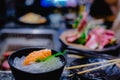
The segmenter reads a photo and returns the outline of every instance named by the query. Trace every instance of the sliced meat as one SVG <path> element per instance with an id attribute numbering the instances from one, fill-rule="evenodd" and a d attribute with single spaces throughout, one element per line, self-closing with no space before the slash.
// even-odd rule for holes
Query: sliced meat
<path id="1" fill-rule="evenodd" d="M 105 28 L 101 27 L 97 27 L 95 28 L 90 32 L 92 32 L 96 35 L 98 36 L 104 33 L 105 32 Z"/>
<path id="2" fill-rule="evenodd" d="M 96 49 L 98 47 L 98 43 L 96 39 L 96 35 L 92 34 L 90 36 L 89 34 L 89 39 L 88 39 L 86 44 L 84 45 L 87 47 L 91 49 Z"/>
<path id="3" fill-rule="evenodd" d="M 78 39 L 79 38 L 77 34 L 69 36 L 66 37 L 67 42 L 71 43 Z"/>
<path id="4" fill-rule="evenodd" d="M 81 32 L 84 28 L 87 23 L 86 20 L 81 20 L 80 24 L 78 26 L 78 32 Z"/>
<path id="5" fill-rule="evenodd" d="M 8 58 L 13 52 L 14 51 L 9 51 L 4 53 L 3 52 L 3 56 L 6 58 Z"/>
<path id="6" fill-rule="evenodd" d="M 87 23 L 87 15 L 88 15 L 85 11 L 82 15 L 83 17 L 79 24 L 77 29 L 79 33 L 80 32 L 85 28 L 85 27 Z"/>
<path id="7" fill-rule="evenodd" d="M 93 42 L 88 40 L 87 44 L 89 43 L 91 43 L 93 46 L 93 44 L 96 45 L 94 44 L 97 43 L 99 44 L 98 50 L 99 49 L 105 48 L 103 47 L 110 43 L 111 39 L 113 39 L 115 34 L 114 33 L 114 32 L 110 30 L 106 30 L 105 28 L 101 27 L 97 27 L 93 29 L 89 34 L 89 35 L 93 36 L 93 33 L 96 39 L 92 41 L 94 41 L 96 43 L 93 43 L 92 43 Z M 86 45 L 86 47 L 87 46 L 89 45 Z M 90 38 L 90 37 L 89 36 L 89 38 Z M 92 38 L 92 37 L 91 36 L 91 38 Z M 97 41 L 95 41 L 95 40 L 96 40 Z M 89 48 L 90 48 L 90 47 L 89 46 Z M 93 48 L 92 47 L 92 49 L 93 49 Z"/>
<path id="8" fill-rule="evenodd" d="M 108 40 L 106 36 L 105 38 L 104 34 L 103 36 L 100 40 L 99 45 L 99 49 L 103 49 L 105 45 L 109 44 L 110 40 L 109 42 L 109 38 Z"/>
<path id="9" fill-rule="evenodd" d="M 6 70 L 9 70 L 10 68 L 10 67 L 7 60 L 5 60 L 2 65 L 2 68 Z"/>
<path id="10" fill-rule="evenodd" d="M 106 29 L 105 34 L 113 36 L 115 35 L 115 32 L 111 30 L 107 30 Z"/>

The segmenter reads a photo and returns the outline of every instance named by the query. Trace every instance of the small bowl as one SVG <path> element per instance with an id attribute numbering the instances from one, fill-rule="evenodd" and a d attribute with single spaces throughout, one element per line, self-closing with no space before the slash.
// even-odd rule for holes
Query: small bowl
<path id="1" fill-rule="evenodd" d="M 47 79 L 52 80 L 59 80 L 62 73 L 65 65 L 66 65 L 66 61 L 64 57 L 62 55 L 58 56 L 63 63 L 63 66 L 55 70 L 47 72 L 41 73 L 32 73 L 24 71 L 21 70 L 16 68 L 13 64 L 14 59 L 17 57 L 27 56 L 28 54 L 34 51 L 43 49 L 45 48 L 26 48 L 18 50 L 11 55 L 8 59 L 8 62 L 11 68 L 13 74 L 15 78 L 15 80 L 49 80 Z M 54 54 L 58 52 L 57 51 L 52 50 L 53 55 Z"/>

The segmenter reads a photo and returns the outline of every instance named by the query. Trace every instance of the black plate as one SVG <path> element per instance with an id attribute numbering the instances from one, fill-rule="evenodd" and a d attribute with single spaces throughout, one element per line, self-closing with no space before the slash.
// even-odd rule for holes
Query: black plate
<path id="1" fill-rule="evenodd" d="M 119 77 L 120 79 L 120 68 L 118 66 L 114 65 L 107 67 L 97 70 L 87 73 L 79 75 L 77 75 L 75 74 L 72 80 L 120 80 Z M 88 63 L 92 63 L 102 61 L 106 61 L 106 59 L 98 58 L 85 58 L 81 59 L 78 59 L 74 60 L 71 64 L 71 66 L 79 65 Z M 95 67 L 100 66 L 106 64 L 104 63 L 105 64 L 95 65 L 97 66 L 86 67 L 78 69 L 71 70 L 71 73 L 75 73 L 79 71 L 81 71 L 86 69 Z"/>

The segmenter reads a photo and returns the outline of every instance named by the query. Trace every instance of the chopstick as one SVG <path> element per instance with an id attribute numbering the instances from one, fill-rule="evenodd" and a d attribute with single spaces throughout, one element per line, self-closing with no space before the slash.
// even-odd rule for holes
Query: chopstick
<path id="1" fill-rule="evenodd" d="M 111 59 L 113 60 L 108 60 L 104 62 L 98 62 L 86 64 L 83 65 L 73 66 L 65 68 L 65 70 L 69 70 L 79 68 L 91 66 L 100 64 L 104 63 L 108 63 L 120 60 L 120 59 Z"/>
<path id="2" fill-rule="evenodd" d="M 80 75 L 81 74 L 82 74 L 96 70 L 102 68 L 113 65 L 114 64 L 119 63 L 120 61 L 119 59 L 119 61 L 115 61 L 115 62 L 104 65 L 90 69 L 78 72 L 76 73 Z M 74 75 L 75 74 L 69 74 L 71 75 L 67 75 L 70 77 Z"/>

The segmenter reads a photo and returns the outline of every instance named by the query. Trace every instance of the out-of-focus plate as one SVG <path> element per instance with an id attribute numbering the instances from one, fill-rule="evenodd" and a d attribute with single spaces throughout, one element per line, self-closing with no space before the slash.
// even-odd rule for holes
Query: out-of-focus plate
<path id="1" fill-rule="evenodd" d="M 37 14 L 33 12 L 28 12 L 30 13 L 27 13 L 22 16 L 17 20 L 20 22 L 26 24 L 32 24 L 30 25 L 35 24 L 33 25 L 37 24 L 35 25 L 39 24 L 43 24 L 47 22 L 47 19 L 39 14 Z"/>

